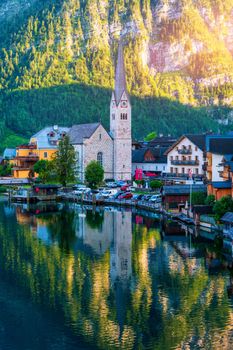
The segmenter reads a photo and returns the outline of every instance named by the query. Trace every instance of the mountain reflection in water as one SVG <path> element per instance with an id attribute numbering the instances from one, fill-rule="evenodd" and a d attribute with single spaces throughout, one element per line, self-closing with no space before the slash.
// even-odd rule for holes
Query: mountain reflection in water
<path id="1" fill-rule="evenodd" d="M 233 349 L 233 318 L 231 298 L 232 285 L 231 270 L 226 261 L 222 259 L 217 244 L 192 237 L 176 223 L 162 223 L 158 219 L 126 211 L 85 209 L 75 204 L 69 205 L 55 205 L 30 207 L 18 205 L 10 206 L 0 202 L 0 304 L 5 312 L 0 314 L 0 348 L 7 349 L 95 349 L 218 349 L 223 346 L 227 349 Z"/>

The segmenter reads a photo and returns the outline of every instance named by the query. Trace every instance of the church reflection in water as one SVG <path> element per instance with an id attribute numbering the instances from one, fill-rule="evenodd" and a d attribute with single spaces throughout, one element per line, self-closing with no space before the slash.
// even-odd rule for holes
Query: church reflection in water
<path id="1" fill-rule="evenodd" d="M 78 335 L 95 348 L 106 349 L 169 349 L 187 348 L 194 349 L 193 342 L 203 344 L 203 348 L 218 349 L 223 337 L 226 345 L 232 328 L 233 312 L 229 301 L 232 284 L 223 261 L 218 257 L 218 247 L 202 241 L 193 241 L 186 231 L 180 229 L 177 223 L 167 222 L 163 226 L 159 219 L 133 214 L 129 211 L 106 210 L 83 208 L 77 205 L 56 205 L 48 207 L 40 206 L 27 208 L 27 206 L 0 206 L 0 250 L 1 272 L 12 277 L 10 285 L 25 290 L 25 295 L 29 295 L 33 303 L 46 306 L 48 316 L 54 311 L 59 313 L 61 319 L 69 328 L 74 336 Z M 214 343 L 213 347 L 207 346 Z"/>
<path id="2" fill-rule="evenodd" d="M 82 239 L 84 246 L 92 248 L 92 251 L 99 256 L 103 255 L 110 247 L 110 275 L 112 284 L 119 281 L 126 282 L 131 275 L 132 269 L 131 253 L 132 249 L 132 213 L 129 211 L 126 212 L 116 211 L 111 212 L 105 211 L 101 213 L 88 211 L 85 215 L 80 214 L 77 220 L 78 223 L 76 233 L 78 238 Z"/>

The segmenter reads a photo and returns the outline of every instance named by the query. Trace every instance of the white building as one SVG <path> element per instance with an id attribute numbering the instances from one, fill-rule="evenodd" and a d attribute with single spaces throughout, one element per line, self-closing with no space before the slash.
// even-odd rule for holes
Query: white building
<path id="1" fill-rule="evenodd" d="M 96 160 L 100 162 L 104 169 L 105 175 L 105 179 L 126 180 L 131 180 L 131 175 L 132 159 L 131 152 L 132 148 L 131 127 L 131 106 L 129 97 L 126 90 L 125 65 L 124 67 L 123 48 L 120 41 L 118 53 L 118 60 L 116 70 L 115 85 L 115 89 L 112 94 L 110 109 L 110 132 L 108 133 L 100 123 L 74 125 L 70 130 L 69 134 L 71 142 L 74 146 L 76 151 L 78 162 L 78 170 L 80 180 L 84 181 L 86 167 L 92 160 Z"/>
<path id="2" fill-rule="evenodd" d="M 166 153 L 167 157 L 167 169 L 168 173 L 179 175 L 188 175 L 191 170 L 193 175 L 200 176 L 204 175 L 204 165 L 206 160 L 205 149 L 205 145 L 206 135 L 184 135 L 175 143 L 168 149 Z"/>

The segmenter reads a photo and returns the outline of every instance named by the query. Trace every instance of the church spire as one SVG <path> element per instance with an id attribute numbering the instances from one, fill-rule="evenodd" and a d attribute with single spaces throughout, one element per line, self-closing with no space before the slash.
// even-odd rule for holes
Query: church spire
<path id="1" fill-rule="evenodd" d="M 118 57 L 116 69 L 115 78 L 115 92 L 116 104 L 118 105 L 124 92 L 126 92 L 126 78 L 124 60 L 123 51 L 123 47 L 121 39 L 120 40 L 118 50 Z"/>

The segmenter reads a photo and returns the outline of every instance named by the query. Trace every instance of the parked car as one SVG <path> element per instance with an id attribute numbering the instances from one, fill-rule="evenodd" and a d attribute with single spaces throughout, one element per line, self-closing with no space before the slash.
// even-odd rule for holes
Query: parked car
<path id="1" fill-rule="evenodd" d="M 83 184 L 77 184 L 73 186 L 74 191 L 75 190 L 87 188 L 87 186 Z"/>
<path id="2" fill-rule="evenodd" d="M 122 199 L 131 199 L 133 196 L 134 195 L 130 192 L 125 192 L 123 193 L 117 198 L 121 200 Z"/>
<path id="3" fill-rule="evenodd" d="M 126 181 L 120 180 L 116 182 L 117 186 L 120 187 L 128 185 Z"/>
<path id="4" fill-rule="evenodd" d="M 87 187 L 83 187 L 85 188 L 80 188 L 73 191 L 73 194 L 78 195 L 86 194 L 92 191 L 91 190 L 91 189 Z"/>
<path id="5" fill-rule="evenodd" d="M 132 200 L 138 200 L 138 201 L 142 199 L 144 195 L 142 194 L 134 194 L 132 198 Z"/>
<path id="6" fill-rule="evenodd" d="M 118 190 L 117 192 L 117 189 L 109 189 L 99 192 L 98 197 L 103 198 L 109 198 L 114 195 L 117 194 Z"/>
<path id="7" fill-rule="evenodd" d="M 122 191 L 118 191 L 118 192 L 110 198 L 114 199 L 118 199 L 119 196 L 125 193 Z"/>
<path id="8" fill-rule="evenodd" d="M 106 186 L 109 188 L 117 188 L 118 187 L 117 182 L 109 182 L 105 184 L 107 185 Z"/>
<path id="9" fill-rule="evenodd" d="M 143 202 L 144 201 L 149 201 L 149 199 L 153 196 L 151 195 L 147 195 L 149 194 L 145 195 L 142 197 Z"/>
<path id="10" fill-rule="evenodd" d="M 152 195 L 152 196 L 149 200 L 149 202 L 158 203 L 162 201 L 162 195 L 160 194 L 154 194 L 156 195 Z"/>

